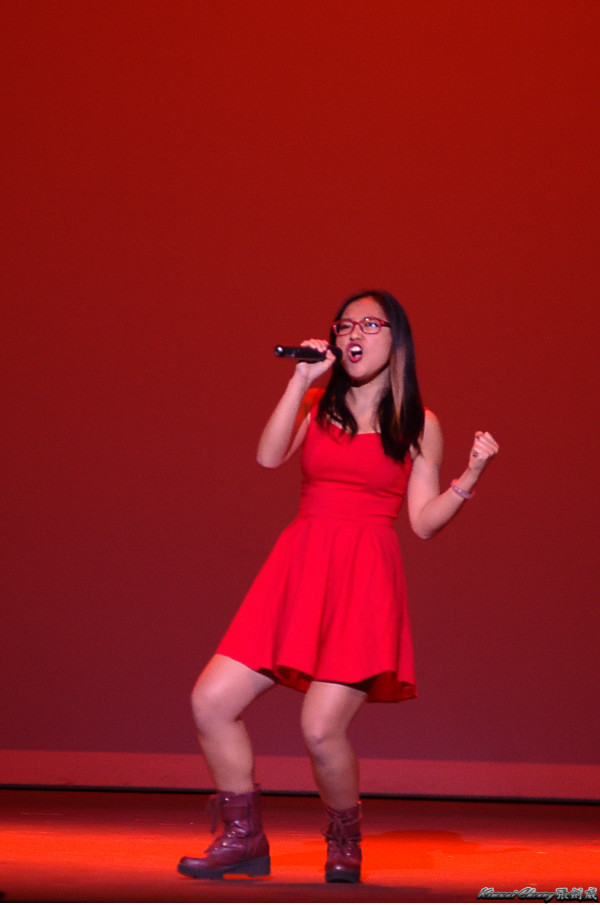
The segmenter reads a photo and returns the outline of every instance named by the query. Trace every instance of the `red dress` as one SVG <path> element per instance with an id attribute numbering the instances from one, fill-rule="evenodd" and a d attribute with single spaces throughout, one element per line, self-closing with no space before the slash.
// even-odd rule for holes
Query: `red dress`
<path id="1" fill-rule="evenodd" d="M 243 663 L 252 669 L 274 675 L 281 683 L 305 692 L 312 679 L 354 684 L 371 678 L 367 701 L 400 701 L 416 696 L 412 648 L 404 573 L 394 523 L 404 497 L 412 463 L 409 453 L 402 464 L 385 455 L 379 435 L 372 432 L 351 437 L 337 427 L 322 428 L 315 419 L 314 408 L 302 452 L 302 487 L 299 513 L 295 520 L 282 532 L 216 651 Z"/>

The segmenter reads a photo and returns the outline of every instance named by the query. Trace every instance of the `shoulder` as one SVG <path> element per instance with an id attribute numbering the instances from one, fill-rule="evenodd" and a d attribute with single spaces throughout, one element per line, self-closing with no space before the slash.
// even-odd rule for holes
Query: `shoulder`
<path id="1" fill-rule="evenodd" d="M 310 387 L 306 392 L 302 400 L 297 414 L 293 431 L 294 440 L 292 446 L 294 450 L 303 440 L 309 425 L 314 416 L 315 410 L 323 394 L 324 390 L 320 388 L 314 388 Z"/>
<path id="2" fill-rule="evenodd" d="M 431 410 L 426 408 L 425 411 L 425 418 L 423 431 L 421 437 L 422 441 L 426 442 L 442 437 L 442 432 L 440 422 L 436 415 Z"/>
<path id="3" fill-rule="evenodd" d="M 311 388 L 306 392 L 301 405 L 301 410 L 304 416 L 306 416 L 310 414 L 315 406 L 317 406 L 324 393 L 324 388 Z"/>
<path id="4" fill-rule="evenodd" d="M 436 462 L 440 462 L 443 455 L 443 438 L 441 426 L 438 418 L 431 410 L 426 408 L 425 413 L 424 427 L 419 439 L 420 449 L 420 453 L 413 447 L 411 453 L 413 461 L 419 458 Z"/>

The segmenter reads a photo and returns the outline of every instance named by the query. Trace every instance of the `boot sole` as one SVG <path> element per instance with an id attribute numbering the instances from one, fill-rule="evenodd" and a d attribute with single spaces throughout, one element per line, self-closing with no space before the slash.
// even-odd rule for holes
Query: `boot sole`
<path id="1" fill-rule="evenodd" d="M 198 879 L 221 879 L 227 874 L 243 874 L 249 876 L 264 876 L 269 875 L 271 871 L 270 856 L 264 856 L 264 857 L 252 859 L 229 866 L 218 868 L 195 868 L 185 865 L 179 864 L 177 868 L 178 872 L 184 875 Z"/>
<path id="2" fill-rule="evenodd" d="M 335 870 L 333 871 L 329 871 L 325 873 L 325 882 L 330 883 L 340 882 L 345 883 L 358 883 L 360 880 L 360 872 L 347 870 Z"/>

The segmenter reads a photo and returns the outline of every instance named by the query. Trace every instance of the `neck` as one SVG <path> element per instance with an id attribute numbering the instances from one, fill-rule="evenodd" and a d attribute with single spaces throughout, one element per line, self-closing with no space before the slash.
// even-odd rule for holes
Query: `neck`
<path id="1" fill-rule="evenodd" d="M 351 409 L 362 412 L 369 410 L 374 413 L 377 409 L 382 396 L 389 387 L 389 369 L 387 364 L 378 374 L 363 383 L 353 383 L 348 390 L 346 395 L 347 401 Z"/>

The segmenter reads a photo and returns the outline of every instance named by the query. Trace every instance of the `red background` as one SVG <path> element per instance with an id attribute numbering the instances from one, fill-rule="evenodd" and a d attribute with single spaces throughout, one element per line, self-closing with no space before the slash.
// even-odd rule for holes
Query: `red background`
<path id="1" fill-rule="evenodd" d="M 93 2 L 3 1 L 0 11 L 3 115 L 4 483 L 0 748 L 190 753 L 196 750 L 188 693 L 281 528 L 294 516 L 298 491 L 298 461 L 276 472 L 263 472 L 253 461 L 257 437 L 291 370 L 272 355 L 273 345 L 324 334 L 341 298 L 368 285 L 386 287 L 403 301 L 412 320 L 423 399 L 440 417 L 446 438 L 445 485 L 463 469 L 474 429 L 492 430 L 502 453 L 457 521 L 429 543 L 410 536 L 405 515 L 399 527 L 408 575 L 420 697 L 404 705 L 370 705 L 354 724 L 359 754 L 365 757 L 593 764 L 598 752 L 597 398 L 598 298 L 597 68 L 598 4 L 586 2 L 380 2 L 376 0 Z M 300 754 L 299 694 L 278 688 L 251 708 L 249 720 L 259 754 Z"/>

